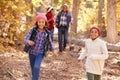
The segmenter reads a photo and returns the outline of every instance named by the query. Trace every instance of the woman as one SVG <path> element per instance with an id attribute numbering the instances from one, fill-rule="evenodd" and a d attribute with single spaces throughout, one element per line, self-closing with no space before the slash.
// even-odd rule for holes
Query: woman
<path id="1" fill-rule="evenodd" d="M 53 41 L 54 31 L 54 18 L 53 11 L 53 7 L 49 7 L 48 6 L 46 15 L 48 23 L 47 29 L 50 31 L 52 41 Z"/>

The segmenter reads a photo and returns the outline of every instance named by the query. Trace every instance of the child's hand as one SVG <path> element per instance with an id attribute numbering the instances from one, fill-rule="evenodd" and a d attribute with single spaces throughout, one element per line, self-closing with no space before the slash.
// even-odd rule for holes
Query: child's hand
<path id="1" fill-rule="evenodd" d="M 54 52 L 53 53 L 53 54 L 55 58 L 58 54 Z"/>
<path id="2" fill-rule="evenodd" d="M 78 62 L 82 62 L 82 59 L 78 59 Z"/>
<path id="3" fill-rule="evenodd" d="M 84 66 L 84 61 L 82 59 L 78 59 L 78 61 L 82 69 Z"/>
<path id="4" fill-rule="evenodd" d="M 33 41 L 29 40 L 28 43 L 31 47 L 32 46 L 35 44 Z"/>

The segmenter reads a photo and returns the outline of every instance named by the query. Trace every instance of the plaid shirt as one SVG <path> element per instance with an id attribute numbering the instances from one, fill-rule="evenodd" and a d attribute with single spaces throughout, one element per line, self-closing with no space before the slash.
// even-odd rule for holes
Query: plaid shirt
<path id="1" fill-rule="evenodd" d="M 55 24 L 56 24 L 56 27 L 60 27 L 62 25 L 62 22 L 64 23 L 64 21 L 67 27 L 69 27 L 69 23 L 71 22 L 71 13 L 68 10 L 65 15 L 63 16 L 63 10 L 59 12 L 58 13 L 56 17 Z M 63 16 L 63 18 L 61 16 Z M 63 21 L 61 22 L 61 21 Z M 65 16 L 65 17 L 64 17 Z M 63 19 L 63 20 L 62 20 Z"/>
<path id="2" fill-rule="evenodd" d="M 64 14 L 63 12 L 60 19 L 60 25 L 65 26 L 67 26 L 67 18 Z"/>
<path id="3" fill-rule="evenodd" d="M 42 32 L 39 32 L 37 29 L 37 35 L 36 36 L 35 43 L 32 47 L 30 53 L 36 55 L 41 54 L 39 53 L 44 53 L 44 46 L 47 32 L 46 31 Z M 31 35 L 33 27 L 26 36 L 25 39 L 25 44 L 28 44 L 29 39 Z M 51 50 L 53 51 L 54 49 L 51 39 L 49 39 L 49 45 Z"/>

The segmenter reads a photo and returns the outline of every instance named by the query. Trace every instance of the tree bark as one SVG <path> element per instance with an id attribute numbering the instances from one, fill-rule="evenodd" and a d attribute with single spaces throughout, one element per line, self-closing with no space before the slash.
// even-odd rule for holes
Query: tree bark
<path id="1" fill-rule="evenodd" d="M 29 0 L 25 0 L 27 1 L 25 2 L 30 4 L 29 8 L 30 6 L 31 8 L 31 12 L 29 13 L 33 14 L 33 5 L 30 3 L 33 1 Z M 26 16 L 26 18 L 27 22 L 31 22 L 32 21 L 32 17 L 30 16 Z"/>
<path id="2" fill-rule="evenodd" d="M 107 4 L 107 34 L 108 42 L 113 43 L 117 43 L 118 41 L 118 35 L 117 26 L 116 21 L 117 23 L 116 18 L 116 0 L 106 0 L 108 1 Z"/>
<path id="3" fill-rule="evenodd" d="M 72 13 L 73 19 L 73 23 L 71 27 L 71 32 L 77 33 L 77 27 L 78 17 L 79 7 L 80 1 L 78 0 L 73 0 L 73 4 Z"/>
<path id="4" fill-rule="evenodd" d="M 99 4 L 98 7 L 99 5 L 98 14 L 98 25 L 101 26 L 103 21 L 102 16 L 103 18 L 102 11 L 103 13 L 104 4 L 104 0 L 99 0 Z"/>
<path id="5" fill-rule="evenodd" d="M 105 23 L 105 19 L 102 13 L 103 13 L 104 5 L 104 1 L 106 0 L 99 0 L 98 8 L 99 6 L 98 11 L 98 25 L 101 30 L 101 33 L 102 37 L 106 37 L 106 30 Z"/>

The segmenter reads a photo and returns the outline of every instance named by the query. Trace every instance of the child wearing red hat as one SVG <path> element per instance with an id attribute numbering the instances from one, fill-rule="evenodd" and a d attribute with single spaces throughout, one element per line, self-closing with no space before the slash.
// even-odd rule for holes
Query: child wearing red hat
<path id="1" fill-rule="evenodd" d="M 26 35 L 25 39 L 25 43 L 26 45 L 30 45 L 31 47 L 30 51 L 29 52 L 29 58 L 32 74 L 32 80 L 38 80 L 39 78 L 40 70 L 40 66 L 46 51 L 46 47 L 45 47 L 47 44 L 46 40 L 47 40 L 49 44 L 48 45 L 50 46 L 51 52 L 52 50 L 55 55 L 56 55 L 54 52 L 54 48 L 50 37 L 45 35 L 49 35 L 49 33 L 48 33 L 46 28 L 45 27 L 47 24 L 47 19 L 45 15 L 41 13 L 40 13 L 38 14 L 37 14 L 36 18 L 35 29 L 33 26 L 32 30 L 31 28 L 28 34 Z M 35 34 L 36 32 L 36 35 L 34 35 L 34 39 L 35 40 L 31 39 L 30 38 L 33 33 L 33 29 Z"/>
<path id="2" fill-rule="evenodd" d="M 82 61 L 85 57 L 87 57 L 86 60 L 85 64 L 87 75 L 88 80 L 101 80 L 101 76 L 102 74 L 105 61 L 108 57 L 108 52 L 107 47 L 105 42 L 99 38 L 100 34 L 100 29 L 97 27 L 93 27 L 91 28 L 90 29 L 90 39 L 87 39 L 85 42 L 85 48 L 81 54 L 80 55 L 78 59 L 78 61 Z"/>

